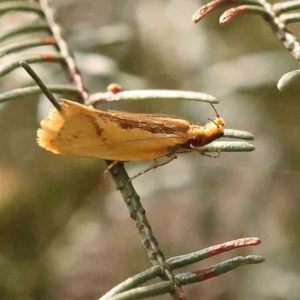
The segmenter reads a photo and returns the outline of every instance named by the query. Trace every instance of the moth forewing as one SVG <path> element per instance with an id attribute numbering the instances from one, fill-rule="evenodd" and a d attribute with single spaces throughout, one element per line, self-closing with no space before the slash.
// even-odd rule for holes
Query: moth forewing
<path id="1" fill-rule="evenodd" d="M 104 111 L 98 110 L 67 100 L 61 100 L 61 110 L 53 110 L 46 119 L 41 122 L 41 129 L 38 130 L 38 144 L 42 147 L 54 153 L 75 156 L 95 157 L 115 161 L 138 161 L 149 160 L 188 149 L 192 147 L 199 147 L 207 144 L 220 137 L 224 134 L 224 120 L 220 118 L 216 110 L 217 117 L 214 121 L 210 121 L 204 126 L 192 123 L 187 120 L 175 117 L 163 115 L 158 115 L 138 114 L 114 111 Z"/>
<path id="2" fill-rule="evenodd" d="M 62 111 L 53 110 L 47 118 L 41 122 L 41 128 L 38 132 L 38 142 L 40 146 L 55 153 L 76 156 L 96 157 L 109 160 L 124 161 L 137 161 L 148 160 L 176 152 L 176 150 L 189 142 L 189 136 L 188 132 L 191 126 L 191 122 L 181 119 L 176 119 L 164 116 L 163 117 L 143 114 L 134 114 L 123 112 L 109 112 L 97 110 L 66 100 L 61 100 Z"/>

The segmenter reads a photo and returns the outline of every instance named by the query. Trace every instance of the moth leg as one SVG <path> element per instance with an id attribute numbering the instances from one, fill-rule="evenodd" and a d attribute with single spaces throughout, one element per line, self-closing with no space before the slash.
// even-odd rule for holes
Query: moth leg
<path id="1" fill-rule="evenodd" d="M 107 168 L 105 170 L 103 174 L 103 176 L 106 176 L 109 171 L 118 163 L 120 162 L 118 161 L 113 161 L 113 162 L 109 164 Z"/>
<path id="2" fill-rule="evenodd" d="M 202 156 L 206 156 L 212 158 L 218 158 L 220 155 L 221 151 L 219 150 L 217 150 L 217 154 L 213 155 L 208 154 L 205 152 L 193 147 L 191 147 L 190 150 L 198 153 L 202 155 Z"/>
<path id="3" fill-rule="evenodd" d="M 166 156 L 168 159 L 166 161 L 162 161 L 160 162 L 156 159 L 154 159 L 154 164 L 153 162 L 152 166 L 151 166 L 144 170 L 131 177 L 130 177 L 128 181 L 133 181 L 131 180 L 135 179 L 140 176 L 148 172 L 153 169 L 155 169 L 159 167 L 163 166 L 169 163 L 178 157 L 174 154 L 171 154 Z"/>
<path id="4" fill-rule="evenodd" d="M 206 156 L 212 158 L 218 158 L 220 155 L 221 151 L 219 150 L 218 149 L 217 154 L 212 155 L 205 153 L 207 152 L 202 152 L 201 154 L 202 156 Z"/>

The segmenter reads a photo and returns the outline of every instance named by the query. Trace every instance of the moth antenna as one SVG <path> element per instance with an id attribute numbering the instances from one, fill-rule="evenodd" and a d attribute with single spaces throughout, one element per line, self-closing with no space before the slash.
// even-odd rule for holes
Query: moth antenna
<path id="1" fill-rule="evenodd" d="M 26 61 L 20 61 L 19 64 L 31 77 L 36 83 L 44 94 L 54 106 L 58 111 L 62 111 L 62 107 L 61 106 L 54 96 L 36 73 L 30 66 Z"/>
<path id="2" fill-rule="evenodd" d="M 220 116 L 218 112 L 212 103 L 210 103 L 210 104 L 214 110 L 216 114 L 217 117 L 220 118 Z"/>
<path id="3" fill-rule="evenodd" d="M 214 123 L 217 127 L 218 128 L 220 128 L 218 124 L 214 121 L 212 119 L 208 118 L 208 120 Z"/>

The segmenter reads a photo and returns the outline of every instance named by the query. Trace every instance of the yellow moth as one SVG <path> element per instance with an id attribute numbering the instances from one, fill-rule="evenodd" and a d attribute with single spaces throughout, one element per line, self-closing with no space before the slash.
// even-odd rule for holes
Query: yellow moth
<path id="1" fill-rule="evenodd" d="M 140 161 L 149 160 L 168 155 L 191 150 L 197 147 L 205 145 L 223 136 L 225 122 L 219 115 L 215 109 L 216 117 L 214 121 L 211 120 L 203 126 L 184 119 L 166 115 L 139 114 L 117 111 L 105 111 L 99 110 L 67 100 L 60 101 L 60 110 L 54 109 L 50 112 L 49 116 L 41 122 L 41 129 L 38 130 L 38 143 L 41 147 L 58 154 L 75 156 L 94 157 L 115 161 Z"/>

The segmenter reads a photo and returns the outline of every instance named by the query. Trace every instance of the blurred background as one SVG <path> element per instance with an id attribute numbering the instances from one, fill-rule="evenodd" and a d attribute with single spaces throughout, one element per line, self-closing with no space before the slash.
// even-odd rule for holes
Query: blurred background
<path id="1" fill-rule="evenodd" d="M 268 300 L 299 299 L 300 289 L 300 212 L 299 199 L 300 191 L 299 86 L 280 94 L 275 85 L 283 73 L 299 68 L 297 63 L 275 37 L 267 23 L 257 16 L 244 16 L 223 27 L 217 24 L 221 11 L 212 14 L 197 25 L 193 24 L 191 17 L 205 1 L 191 0 L 84 0 L 55 0 L 56 15 L 90 92 L 104 92 L 108 83 L 117 82 L 125 89 L 170 89 L 191 90 L 212 94 L 221 101 L 217 108 L 229 128 L 249 131 L 255 135 L 255 151 L 251 153 L 224 153 L 216 160 L 194 154 L 183 155 L 167 166 L 154 170 L 135 180 L 134 185 L 141 198 L 156 237 L 166 257 L 184 254 L 240 237 L 257 236 L 263 241 L 260 246 L 227 253 L 193 266 L 193 270 L 200 269 L 237 255 L 259 254 L 267 258 L 263 264 L 241 268 L 214 279 L 183 288 L 191 299 L 214 300 Z M 136 231 L 121 197 L 109 175 L 103 176 L 106 165 L 102 160 L 59 156 L 41 149 L 36 143 L 36 132 L 40 121 L 51 107 L 43 97 L 30 97 L 0 105 L 0 299 L 34 300 L 39 299 L 90 300 L 97 299 L 115 285 L 150 266 Z M 205 124 L 208 117 L 213 118 L 214 113 L 209 105 L 192 102 L 114 102 L 101 108 L 177 115 Z M 47 84 L 64 83 L 66 79 L 59 65 L 34 64 L 34 68 Z M 33 83 L 24 70 L 18 70 L 0 80 L 1 93 Z M 36 17 L 28 13 L 9 13 L 0 18 L 1 31 Z M 149 163 L 128 163 L 125 168 L 133 175 L 146 167 Z M 299 34 L 299 27 L 292 26 L 293 33 Z M 159 298 L 168 300 L 168 294 Z M 7 56 L 0 63 L 7 63 Z"/>

